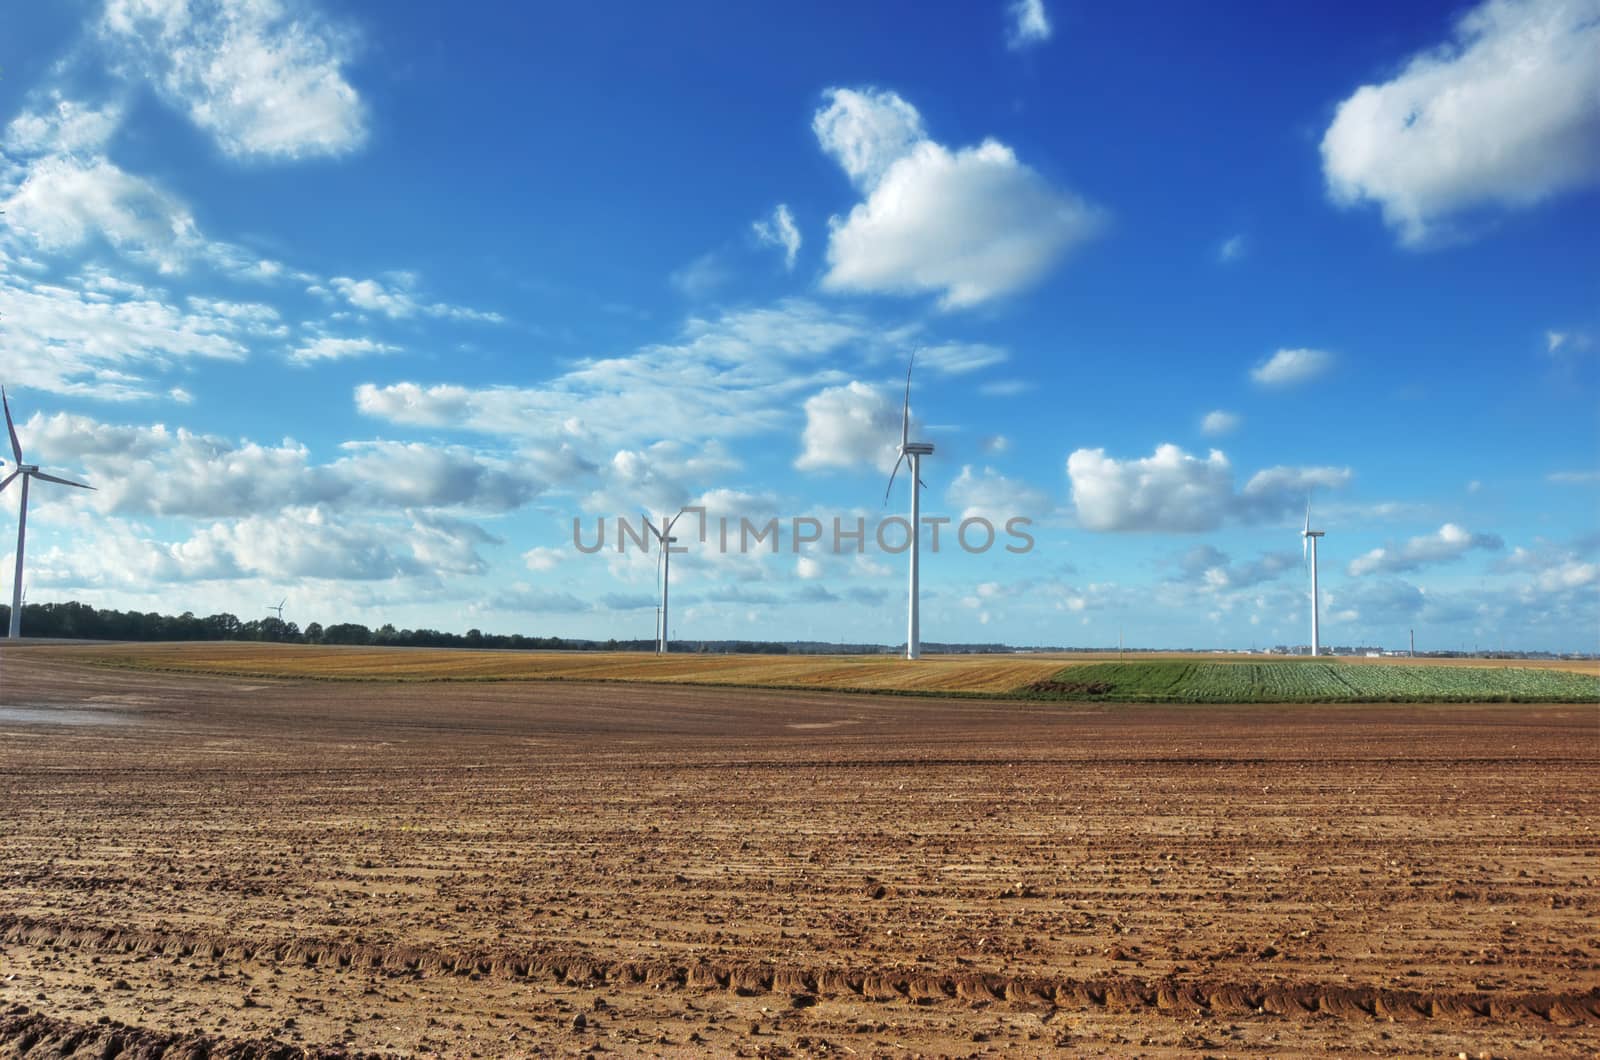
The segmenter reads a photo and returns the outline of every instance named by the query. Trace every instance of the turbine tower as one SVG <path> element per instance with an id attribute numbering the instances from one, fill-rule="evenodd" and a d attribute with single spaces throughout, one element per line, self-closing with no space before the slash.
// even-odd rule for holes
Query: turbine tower
<path id="1" fill-rule="evenodd" d="M 1311 654 L 1314 658 L 1320 654 L 1319 639 L 1318 592 L 1317 539 L 1324 536 L 1325 532 L 1311 529 L 1310 512 L 1310 502 L 1308 498 L 1304 528 L 1302 533 L 1303 543 L 1303 562 L 1306 558 L 1309 549 L 1309 562 L 1311 582 Z"/>
<path id="2" fill-rule="evenodd" d="M 3 388 L 0 388 L 0 404 L 3 408 L 12 452 L 15 460 L 15 467 L 0 483 L 1 492 L 15 479 L 21 477 L 21 494 L 18 518 L 18 532 L 14 570 L 14 584 L 8 634 L 9 638 L 16 639 L 21 636 L 21 626 L 26 520 L 30 480 L 35 479 L 78 488 L 93 489 L 85 484 L 58 477 L 41 471 L 38 466 L 24 463 L 21 448 Z"/>
<path id="3" fill-rule="evenodd" d="M 658 564 L 658 581 L 662 600 L 658 611 L 657 654 L 667 654 L 669 650 L 669 635 L 668 614 L 670 575 L 670 545 L 678 539 L 671 535 L 672 527 L 683 514 L 682 510 L 670 520 L 663 520 L 661 529 L 657 529 L 646 516 L 643 521 L 659 543 Z"/>
<path id="4" fill-rule="evenodd" d="M 919 576 L 920 570 L 920 490 L 923 485 L 920 475 L 920 459 L 935 452 L 932 443 L 909 441 L 909 397 L 914 359 L 914 353 L 908 366 L 902 414 L 902 428 L 897 460 L 886 489 L 884 503 L 887 504 L 900 465 L 909 460 L 911 480 L 911 503 L 907 641 L 906 658 L 911 661 L 920 658 Z"/>

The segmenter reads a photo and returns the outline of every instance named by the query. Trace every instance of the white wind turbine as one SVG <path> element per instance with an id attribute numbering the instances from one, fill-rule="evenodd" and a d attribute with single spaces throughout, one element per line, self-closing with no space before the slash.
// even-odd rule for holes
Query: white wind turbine
<path id="1" fill-rule="evenodd" d="M 908 366 L 902 416 L 902 428 L 897 460 L 886 489 L 884 504 L 887 504 L 898 468 L 909 459 L 911 479 L 911 500 L 908 621 L 906 659 L 913 660 L 920 658 L 919 575 L 920 549 L 920 490 L 923 485 L 920 476 L 920 461 L 922 456 L 933 454 L 934 446 L 930 443 L 909 441 L 909 396 L 914 359 L 914 353 Z"/>
<path id="2" fill-rule="evenodd" d="M 1319 618 L 1317 548 L 1317 539 L 1325 535 L 1324 531 L 1312 530 L 1310 517 L 1311 505 L 1308 497 L 1304 527 L 1302 532 L 1303 546 L 1303 560 L 1309 559 L 1311 583 L 1311 655 L 1315 657 L 1320 654 L 1319 639 Z"/>
<path id="3" fill-rule="evenodd" d="M 93 489 L 85 484 L 58 477 L 41 471 L 38 466 L 24 463 L 21 448 L 3 388 L 0 388 L 0 404 L 3 408 L 11 447 L 15 460 L 15 467 L 0 483 L 1 492 L 15 479 L 21 477 L 21 494 L 18 518 L 18 532 L 14 570 L 14 583 L 8 635 L 13 640 L 21 636 L 21 627 L 26 519 L 30 480 L 35 478 L 45 481 L 78 488 Z"/>
<path id="4" fill-rule="evenodd" d="M 281 599 L 279 605 L 269 605 L 266 609 L 270 612 L 275 612 L 278 620 L 282 622 L 282 615 L 286 601 L 286 597 Z"/>
<path id="5" fill-rule="evenodd" d="M 669 625 L 670 545 L 678 539 L 671 535 L 672 528 L 684 512 L 680 510 L 671 520 L 663 520 L 660 530 L 645 516 L 644 523 L 659 542 L 658 563 L 658 580 L 661 600 L 659 610 L 657 637 L 657 654 L 669 653 L 670 629 Z"/>

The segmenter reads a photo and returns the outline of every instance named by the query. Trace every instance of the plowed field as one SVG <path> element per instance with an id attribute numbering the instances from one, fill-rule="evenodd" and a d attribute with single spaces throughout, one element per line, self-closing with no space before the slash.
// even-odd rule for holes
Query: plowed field
<path id="1" fill-rule="evenodd" d="M 570 681 L 338 682 L 116 671 L 75 661 L 70 650 L 0 647 L 0 1056 L 533 1055 L 1217 1055 L 1593 1055 L 1600 1043 L 1600 717 L 1592 704 L 1258 706 L 1008 702 Z"/>

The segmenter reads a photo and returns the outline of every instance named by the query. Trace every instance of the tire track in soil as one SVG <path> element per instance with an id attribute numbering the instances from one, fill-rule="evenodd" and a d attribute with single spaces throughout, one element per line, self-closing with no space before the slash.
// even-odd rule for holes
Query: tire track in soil
<path id="1" fill-rule="evenodd" d="M 1121 974 L 1082 979 L 914 969 L 810 968 L 752 960 L 692 963 L 597 959 L 581 953 L 509 948 L 449 950 L 423 946 L 344 943 L 300 937 L 277 941 L 252 940 L 217 934 L 126 929 L 0 915 L 0 942 L 40 949 L 70 949 L 82 953 L 129 953 L 323 969 L 348 969 L 428 976 L 474 976 L 515 981 L 544 981 L 584 988 L 600 986 L 787 995 L 795 1008 L 813 1004 L 818 996 L 850 996 L 867 1001 L 927 1005 L 951 1000 L 976 1005 L 1002 1001 L 1074 1011 L 1155 1012 L 1171 1015 L 1243 1016 L 1264 1013 L 1285 1017 L 1327 1016 L 1359 1020 L 1431 1021 L 1478 1025 L 1535 1023 L 1559 1027 L 1600 1026 L 1600 990 L 1518 993 L 1415 991 L 1301 981 L 1240 981 L 1169 977 L 1153 981 Z M 220 1057 L 342 1056 L 346 1053 L 257 1052 L 211 1052 Z"/>
<path id="2" fill-rule="evenodd" d="M 0 1056 L 30 1060 L 61 1060 L 83 1058 L 98 1060 L 366 1060 L 379 1055 L 318 1047 L 308 1049 L 271 1040 L 255 1039 L 227 1039 L 199 1033 L 179 1034 L 113 1022 L 90 1023 L 61 1019 L 30 1011 L 25 1005 L 0 1010 Z"/>

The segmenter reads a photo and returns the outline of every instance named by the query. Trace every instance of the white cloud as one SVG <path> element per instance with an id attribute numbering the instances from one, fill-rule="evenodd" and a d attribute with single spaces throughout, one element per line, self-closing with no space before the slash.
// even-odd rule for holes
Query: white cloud
<path id="1" fill-rule="evenodd" d="M 64 466 L 86 468 L 99 490 L 88 502 L 101 510 L 116 514 L 231 518 L 273 512 L 287 506 L 319 507 L 329 511 L 391 512 L 398 509 L 456 508 L 491 512 L 512 511 L 530 502 L 546 484 L 526 462 L 485 455 L 463 447 L 393 442 L 345 442 L 342 455 L 331 463 L 315 464 L 307 447 L 288 440 L 274 446 L 164 427 L 105 424 L 86 417 L 58 414 L 48 417 L 35 415 L 23 426 L 30 444 Z"/>
<path id="2" fill-rule="evenodd" d="M 916 364 L 932 370 L 941 375 L 950 376 L 966 374 L 1004 362 L 1009 358 L 1008 352 L 1000 347 L 982 343 L 958 343 L 952 342 L 918 348 L 915 352 Z"/>
<path id="3" fill-rule="evenodd" d="M 398 352 L 399 348 L 367 338 L 339 338 L 323 336 L 308 340 L 290 353 L 290 359 L 299 363 L 309 363 L 320 360 L 336 360 L 375 354 Z"/>
<path id="4" fill-rule="evenodd" d="M 687 297 L 697 299 L 706 297 L 725 284 L 732 278 L 732 273 L 717 252 L 707 252 L 671 273 L 668 279 L 672 286 Z"/>
<path id="5" fill-rule="evenodd" d="M 278 334 L 275 310 L 260 304 L 191 299 L 185 307 L 173 303 L 162 293 L 87 269 L 64 286 L 36 282 L 0 270 L 0 294 L 6 309 L 0 317 L 0 375 L 11 383 L 59 393 L 87 394 L 113 400 L 148 397 L 169 388 L 152 386 L 148 375 L 167 371 L 173 363 L 198 358 L 240 361 L 248 357 L 250 340 Z"/>
<path id="6" fill-rule="evenodd" d="M 9 154 L 21 156 L 99 154 L 121 124 L 123 107 L 116 103 L 97 106 L 66 98 L 58 92 L 49 94 L 47 107 L 23 111 L 7 127 L 0 145 Z"/>
<path id="7" fill-rule="evenodd" d="M 115 250 L 165 273 L 182 271 L 193 257 L 206 251 L 207 244 L 186 207 L 150 182 L 127 173 L 102 157 L 82 158 L 51 154 L 31 164 L 23 181 L 3 205 L 11 227 L 45 251 L 56 252 L 77 248 L 96 236 L 104 238 Z"/>
<path id="8" fill-rule="evenodd" d="M 986 382 L 978 385 L 978 392 L 984 396 L 993 397 L 1014 397 L 1030 392 L 1036 388 L 1036 384 L 1030 381 L 1013 379 Z"/>
<path id="9" fill-rule="evenodd" d="M 1019 480 L 1010 478 L 987 466 L 977 473 L 968 464 L 946 489 L 946 500 L 960 511 L 960 519 L 985 517 L 998 529 L 1003 529 L 1007 520 L 1013 517 L 1037 519 L 1049 514 L 1054 507 L 1049 495 Z"/>
<path id="10" fill-rule="evenodd" d="M 1188 551 L 1181 559 L 1180 566 L 1187 580 L 1195 582 L 1214 592 L 1229 590 L 1242 590 L 1275 580 L 1287 572 L 1296 570 L 1302 565 L 1301 557 L 1291 551 L 1263 553 L 1253 560 L 1236 564 L 1231 561 L 1228 555 L 1210 545 L 1200 545 Z"/>
<path id="11" fill-rule="evenodd" d="M 1570 485 L 1584 485 L 1600 483 L 1600 470 L 1582 470 L 1578 471 L 1567 471 L 1547 473 L 1546 480 L 1552 483 Z"/>
<path id="12" fill-rule="evenodd" d="M 405 319 L 420 315 L 438 318 L 494 323 L 503 323 L 504 317 L 499 314 L 441 302 L 430 303 L 419 299 L 416 293 L 417 277 L 411 272 L 388 273 L 387 282 L 369 278 L 359 280 L 348 277 L 335 277 L 328 281 L 329 286 L 355 308 L 380 314 L 393 319 Z"/>
<path id="13" fill-rule="evenodd" d="M 857 380 L 844 385 L 825 389 L 805 401 L 806 422 L 802 436 L 802 452 L 793 464 L 800 470 L 811 471 L 837 467 L 874 466 L 887 473 L 895 463 L 901 427 L 901 403 L 876 388 Z"/>
<path id="14" fill-rule="evenodd" d="M 546 572 L 556 569 L 565 559 L 569 558 L 569 553 L 560 549 L 538 546 L 522 554 L 523 561 L 529 570 L 536 572 Z"/>
<path id="15" fill-rule="evenodd" d="M 1219 436 L 1229 434 L 1237 430 L 1241 422 L 1240 418 L 1237 414 L 1222 410 L 1213 410 L 1203 417 L 1201 423 L 1201 432 L 1209 436 Z"/>
<path id="16" fill-rule="evenodd" d="M 1363 86 L 1340 104 L 1320 146 L 1330 197 L 1341 206 L 1375 201 L 1403 244 L 1422 245 L 1452 217 L 1480 207 L 1525 208 L 1563 192 L 1593 183 L 1600 175 L 1600 6 L 1593 0 L 1489 0 L 1461 17 L 1452 41 L 1415 55 L 1393 80 Z"/>
<path id="17" fill-rule="evenodd" d="M 1229 263 L 1239 260 L 1244 257 L 1248 249 L 1246 238 L 1241 234 L 1236 234 L 1224 240 L 1218 247 L 1217 254 L 1218 262 Z"/>
<path id="18" fill-rule="evenodd" d="M 944 308 L 967 307 L 1019 291 L 1035 282 L 1070 249 L 1096 235 L 1104 223 L 1099 211 L 1073 194 L 1052 188 L 1039 174 L 1017 160 L 1010 148 L 992 139 L 977 146 L 953 151 L 925 137 L 917 110 L 891 91 L 831 89 L 812 123 L 822 148 L 838 161 L 866 196 L 847 216 L 830 218 L 829 267 L 822 285 L 831 290 L 902 294 L 939 293 Z"/>
<path id="19" fill-rule="evenodd" d="M 877 90 L 830 89 L 827 94 L 828 106 L 816 112 L 812 124 L 813 130 L 824 150 L 831 154 L 861 190 L 870 191 L 879 184 L 891 165 L 909 154 L 926 139 L 920 115 L 914 107 L 895 93 Z"/>
<path id="20" fill-rule="evenodd" d="M 773 429 L 788 421 L 801 394 L 842 379 L 839 372 L 814 367 L 814 362 L 845 347 L 874 350 L 882 345 L 880 330 L 856 315 L 829 311 L 811 302 L 794 300 L 771 307 L 730 312 L 712 319 L 691 318 L 676 342 L 643 347 L 631 355 L 582 361 L 565 373 L 534 387 L 469 388 L 447 384 L 424 386 L 410 382 L 381 386 L 366 383 L 356 390 L 357 407 L 365 414 L 399 423 L 558 439 L 583 435 L 588 424 L 605 425 L 610 444 L 667 438 L 688 442 L 706 438 L 745 435 Z"/>
<path id="21" fill-rule="evenodd" d="M 1272 357 L 1258 365 L 1251 372 L 1252 379 L 1259 384 L 1270 386 L 1291 386 L 1307 382 L 1323 375 L 1331 368 L 1333 361 L 1332 355 L 1323 351 L 1303 349 L 1280 349 Z"/>
<path id="22" fill-rule="evenodd" d="M 1052 27 L 1042 0 L 1012 0 L 1007 9 L 1008 20 L 1007 43 L 1012 50 L 1018 50 L 1047 41 L 1052 37 Z"/>
<path id="23" fill-rule="evenodd" d="M 475 546 L 494 539 L 473 524 L 410 511 L 394 519 L 348 521 L 323 506 L 311 505 L 210 523 L 179 541 L 165 542 L 145 538 L 140 527 L 115 518 L 97 521 L 85 545 L 68 550 L 54 545 L 31 563 L 42 583 L 77 586 L 142 588 L 161 583 L 250 579 L 364 581 L 480 573 L 487 567 Z"/>
<path id="24" fill-rule="evenodd" d="M 1347 572 L 1354 577 L 1377 572 L 1396 573 L 1414 570 L 1422 566 L 1457 559 L 1473 549 L 1496 550 L 1503 547 L 1503 541 L 1496 535 L 1471 532 L 1455 524 L 1446 523 L 1435 533 L 1411 538 L 1403 544 L 1376 548 L 1351 561 Z"/>
<path id="25" fill-rule="evenodd" d="M 752 227 L 755 236 L 761 243 L 783 248 L 786 268 L 790 270 L 794 268 L 799 250 L 802 244 L 802 238 L 787 204 L 779 203 L 771 217 L 753 222 Z"/>
<path id="26" fill-rule="evenodd" d="M 1268 521 L 1293 511 L 1312 486 L 1339 487 L 1350 481 L 1349 469 L 1276 467 L 1258 472 L 1236 493 L 1232 466 L 1223 452 L 1214 449 L 1203 459 L 1188 454 L 1175 445 L 1163 444 L 1150 457 L 1123 461 L 1107 456 L 1103 449 L 1079 449 L 1069 456 L 1067 468 L 1079 523 L 1086 529 L 1101 531 L 1153 531 L 1186 532 L 1212 530 L 1229 521 L 1246 523 Z"/>
<path id="27" fill-rule="evenodd" d="M 816 558 L 809 556 L 799 556 L 796 561 L 796 575 L 800 578 L 806 580 L 814 580 L 821 577 L 823 570 L 822 565 Z"/>
<path id="28" fill-rule="evenodd" d="M 364 106 L 354 88 L 346 81 L 343 68 L 351 50 L 351 40 L 299 5 L 272 0 L 248 0 L 220 4 L 194 0 L 109 0 L 101 24 L 101 33 L 135 69 L 148 75 L 164 97 L 210 135 L 227 154 L 239 158 L 289 159 L 343 154 L 361 145 L 366 137 Z"/>

